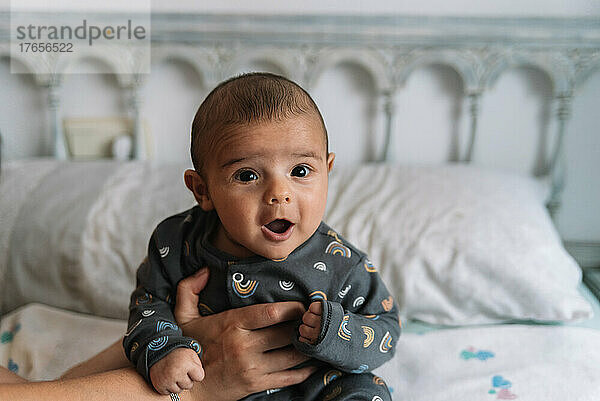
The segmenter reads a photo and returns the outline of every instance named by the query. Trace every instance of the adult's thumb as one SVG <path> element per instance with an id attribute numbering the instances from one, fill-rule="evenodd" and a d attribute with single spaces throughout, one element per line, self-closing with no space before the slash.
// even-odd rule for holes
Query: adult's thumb
<path id="1" fill-rule="evenodd" d="M 180 326 L 186 324 L 192 320 L 200 317 L 198 309 L 199 294 L 207 284 L 209 276 L 209 269 L 205 267 L 194 274 L 180 281 L 177 287 L 176 303 L 174 311 L 175 319 Z"/>

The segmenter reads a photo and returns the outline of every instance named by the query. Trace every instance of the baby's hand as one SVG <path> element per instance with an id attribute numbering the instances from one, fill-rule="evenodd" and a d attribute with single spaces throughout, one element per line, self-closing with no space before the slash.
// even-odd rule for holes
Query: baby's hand
<path id="1" fill-rule="evenodd" d="M 322 310 L 322 303 L 320 301 L 311 303 L 310 307 L 304 314 L 302 319 L 302 323 L 299 328 L 300 336 L 299 341 L 311 344 L 315 344 L 319 336 L 321 326 Z"/>
<path id="2" fill-rule="evenodd" d="M 173 351 L 153 365 L 150 369 L 150 378 L 153 386 L 160 394 L 179 393 L 184 390 L 190 390 L 193 386 L 193 381 L 198 382 L 203 380 L 204 376 L 204 372 L 202 364 L 198 356 L 194 350 L 186 348 L 178 348 Z"/>

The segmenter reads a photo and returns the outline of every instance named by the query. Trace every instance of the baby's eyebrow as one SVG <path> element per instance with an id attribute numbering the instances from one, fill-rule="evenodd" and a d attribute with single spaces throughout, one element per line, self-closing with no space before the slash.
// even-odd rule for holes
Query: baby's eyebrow
<path id="1" fill-rule="evenodd" d="M 320 154 L 310 151 L 305 152 L 298 152 L 292 153 L 292 157 L 299 158 L 313 158 L 317 160 L 322 160 L 322 156 Z M 258 155 L 249 156 L 238 158 L 232 159 L 224 163 L 221 167 L 223 169 L 229 166 L 240 162 L 258 157 Z"/>
<path id="2" fill-rule="evenodd" d="M 322 160 L 322 156 L 319 154 L 309 151 L 310 152 L 306 152 L 294 153 L 292 155 L 293 157 L 306 158 L 313 158 L 318 160 Z"/>
<path id="3" fill-rule="evenodd" d="M 232 159 L 230 160 L 225 163 L 220 167 L 223 168 L 224 168 L 239 162 L 249 159 L 249 157 L 240 157 L 242 158 Z"/>

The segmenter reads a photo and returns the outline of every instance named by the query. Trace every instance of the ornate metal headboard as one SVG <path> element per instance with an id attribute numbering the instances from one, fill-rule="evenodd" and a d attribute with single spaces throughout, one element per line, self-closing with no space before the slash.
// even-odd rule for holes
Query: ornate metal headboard
<path id="1" fill-rule="evenodd" d="M 517 65 L 533 66 L 545 72 L 552 82 L 558 133 L 545 173 L 552 183 L 552 193 L 547 205 L 552 215 L 558 209 L 565 178 L 564 138 L 574 96 L 589 76 L 600 67 L 600 20 L 585 18 L 468 18 L 376 16 L 296 16 L 152 14 L 152 64 L 167 58 L 183 59 L 195 68 L 209 88 L 238 71 L 237 67 L 253 60 L 267 61 L 276 66 L 288 76 L 310 90 L 322 72 L 329 67 L 343 61 L 359 64 L 371 73 L 385 116 L 385 144 L 380 160 L 394 160 L 392 124 L 394 117 L 393 97 L 402 87 L 413 70 L 428 64 L 441 64 L 451 66 L 463 80 L 464 95 L 470 100 L 470 128 L 468 145 L 459 159 L 467 163 L 471 160 L 476 139 L 480 99 L 495 82 L 503 71 Z M 136 122 L 136 133 L 142 132 L 139 111 L 140 98 L 139 93 L 145 82 L 145 75 L 136 72 L 144 70 L 133 46 L 85 54 L 100 59 L 113 70 L 121 87 L 128 90 L 130 111 Z M 62 77 L 70 66 L 57 58 L 49 57 L 35 64 L 22 60 L 38 84 L 47 88 L 56 158 L 65 156 L 58 116 L 60 101 L 58 93 Z M 0 16 L 0 56 L 9 54 L 10 15 L 3 12 Z M 137 158 L 142 156 L 142 142 L 137 134 L 135 145 Z M 78 21 L 89 15 L 73 14 L 68 17 Z"/>

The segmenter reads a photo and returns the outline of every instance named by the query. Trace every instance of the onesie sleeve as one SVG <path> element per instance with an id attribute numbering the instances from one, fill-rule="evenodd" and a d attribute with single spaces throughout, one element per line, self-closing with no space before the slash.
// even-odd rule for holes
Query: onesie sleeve
<path id="1" fill-rule="evenodd" d="M 182 335 L 182 331 L 175 322 L 173 311 L 174 303 L 172 298 L 175 294 L 176 285 L 172 285 L 166 273 L 166 267 L 163 261 L 170 248 L 165 247 L 159 248 L 157 241 L 157 231 L 156 229 L 151 238 L 148 249 L 148 254 L 138 269 L 136 277 L 137 288 L 132 292 L 129 309 L 128 330 L 124 337 L 123 344 L 127 358 L 135 365 L 138 372 L 152 385 L 149 374 L 150 367 L 176 348 L 191 348 L 201 356 L 201 346 L 193 339 Z"/>
<path id="2" fill-rule="evenodd" d="M 299 332 L 294 340 L 294 344 L 301 352 L 330 364 L 345 372 L 360 373 L 373 370 L 392 358 L 395 352 L 395 346 L 401 330 L 397 307 L 393 299 L 372 263 L 364 256 L 358 265 L 354 266 L 334 300 L 322 300 L 323 306 L 320 334 L 315 344 L 307 344 L 299 341 Z"/>

